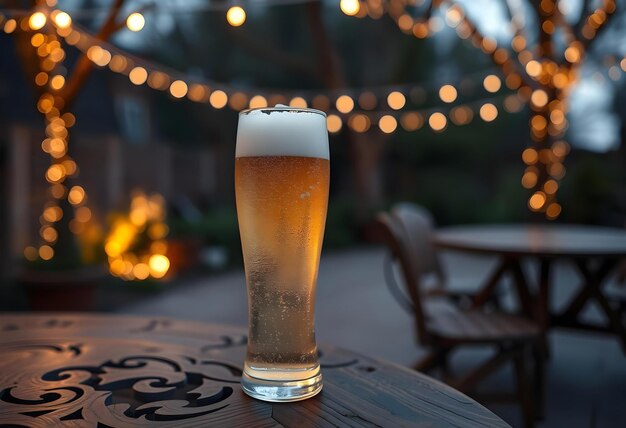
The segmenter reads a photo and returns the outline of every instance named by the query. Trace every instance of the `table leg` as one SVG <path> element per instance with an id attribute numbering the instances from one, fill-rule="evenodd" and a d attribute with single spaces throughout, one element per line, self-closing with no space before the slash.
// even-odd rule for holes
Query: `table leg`
<path id="1" fill-rule="evenodd" d="M 537 298 L 537 316 L 543 331 L 548 331 L 550 317 L 549 314 L 550 309 L 549 306 L 549 295 L 550 273 L 552 260 L 548 258 L 542 258 L 540 262 L 539 291 Z"/>
<path id="2" fill-rule="evenodd" d="M 483 306 L 491 297 L 502 276 L 509 267 L 509 261 L 506 259 L 502 259 L 490 276 L 485 284 L 478 293 L 474 295 L 472 306 L 475 308 Z"/>
<path id="3" fill-rule="evenodd" d="M 549 295 L 550 279 L 552 259 L 548 258 L 541 258 L 539 269 L 538 294 L 536 300 L 536 314 L 541 330 L 541 345 L 543 348 L 543 355 L 547 360 L 550 356 L 550 351 L 547 334 L 550 326 L 550 300 Z"/>
<path id="4" fill-rule="evenodd" d="M 529 289 L 528 284 L 522 269 L 521 264 L 519 259 L 514 259 L 510 261 L 510 266 L 513 276 L 516 289 L 522 310 L 523 313 L 528 316 L 532 316 L 533 312 L 533 301 L 531 293 Z"/>
<path id="5" fill-rule="evenodd" d="M 584 286 L 573 299 L 561 315 L 554 317 L 554 323 L 561 326 L 613 332 L 618 336 L 625 354 L 626 352 L 626 329 L 623 324 L 618 313 L 612 309 L 602 291 L 602 282 L 615 266 L 618 260 L 605 259 L 597 270 L 591 270 L 586 262 L 578 259 L 574 261 L 584 280 Z M 578 321 L 577 317 L 587 302 L 592 299 L 595 299 L 607 317 L 609 323 L 608 328 L 589 326 Z"/>

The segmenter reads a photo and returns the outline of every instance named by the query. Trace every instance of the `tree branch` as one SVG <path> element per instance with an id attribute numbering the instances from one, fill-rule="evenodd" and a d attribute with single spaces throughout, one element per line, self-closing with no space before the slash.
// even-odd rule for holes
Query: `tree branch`
<path id="1" fill-rule="evenodd" d="M 447 0 L 451 7 L 457 7 L 463 12 L 461 22 L 462 24 L 467 25 L 470 30 L 470 35 L 477 34 L 481 39 L 485 39 L 485 37 L 478 29 L 470 19 L 467 14 L 464 8 L 460 5 L 454 0 Z M 519 61 L 509 59 L 507 60 L 515 64 L 524 85 L 530 87 L 534 87 L 535 84 L 530 78 L 522 67 L 523 71 L 519 71 Z M 496 50 L 488 55 L 496 65 L 502 69 L 505 74 L 509 74 L 505 69 L 504 64 L 507 62 L 501 63 L 496 59 L 495 54 Z M 508 50 L 506 51 L 510 54 Z"/>
<path id="2" fill-rule="evenodd" d="M 617 10 L 617 6 L 613 3 L 613 7 L 611 10 L 607 10 L 606 7 L 600 8 L 606 14 L 606 18 L 604 20 L 595 30 L 595 34 L 593 38 L 589 39 L 583 37 L 578 39 L 583 45 L 585 50 L 586 51 L 593 41 L 597 39 L 599 35 L 606 27 L 611 18 L 615 15 L 615 11 Z M 595 11 L 585 18 L 582 25 L 584 27 L 585 24 L 593 14 Z M 605 0 L 605 6 L 610 3 L 606 0 Z"/>
<path id="3" fill-rule="evenodd" d="M 68 109 L 75 100 L 77 96 L 93 69 L 93 65 L 84 52 L 80 57 L 66 85 L 62 95 L 65 101 L 65 109 Z M 109 37 L 121 28 L 117 22 L 117 18 L 125 0 L 115 0 L 110 9 L 107 17 L 95 38 L 100 41 L 108 41 Z"/>
<path id="4" fill-rule="evenodd" d="M 324 83 L 324 86 L 329 89 L 336 89 L 346 86 L 338 57 L 329 38 L 322 18 L 320 2 L 311 2 L 306 4 L 307 12 L 307 18 L 309 23 L 309 27 L 313 38 L 316 41 L 315 46 L 317 61 L 317 72 L 319 80 Z"/>

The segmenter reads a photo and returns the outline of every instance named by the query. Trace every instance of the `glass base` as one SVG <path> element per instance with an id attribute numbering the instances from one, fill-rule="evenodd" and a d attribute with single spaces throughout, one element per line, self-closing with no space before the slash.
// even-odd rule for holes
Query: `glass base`
<path id="1" fill-rule="evenodd" d="M 248 395 L 259 400 L 273 402 L 290 402 L 303 400 L 314 396 L 322 390 L 322 376 L 321 372 L 311 378 L 300 380 L 291 381 L 279 380 L 269 380 L 256 378 L 251 376 L 244 371 L 241 382 L 243 391 Z"/>

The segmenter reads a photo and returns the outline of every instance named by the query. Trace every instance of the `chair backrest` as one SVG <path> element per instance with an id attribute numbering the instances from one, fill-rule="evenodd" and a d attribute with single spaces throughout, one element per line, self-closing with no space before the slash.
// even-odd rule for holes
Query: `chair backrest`
<path id="1" fill-rule="evenodd" d="M 404 281 L 404 285 L 413 305 L 415 324 L 418 342 L 423 345 L 428 344 L 429 340 L 428 334 L 426 328 L 425 317 L 419 285 L 419 274 L 412 261 L 410 247 L 408 240 L 408 236 L 398 219 L 384 212 L 378 214 L 376 219 L 380 225 L 389 249 L 394 257 L 399 261 Z"/>
<path id="2" fill-rule="evenodd" d="M 399 221 L 405 231 L 407 243 L 410 253 L 409 257 L 411 261 L 416 267 L 419 276 L 434 274 L 437 278 L 440 287 L 445 280 L 444 274 L 438 259 L 436 250 L 432 243 L 432 235 L 435 224 L 431 212 L 420 206 L 412 203 L 404 202 L 393 206 L 391 210 L 391 215 Z"/>

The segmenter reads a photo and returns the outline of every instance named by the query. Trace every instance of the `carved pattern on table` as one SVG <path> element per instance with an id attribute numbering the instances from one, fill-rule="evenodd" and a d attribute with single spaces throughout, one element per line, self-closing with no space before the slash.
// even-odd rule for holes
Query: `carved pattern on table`
<path id="1" fill-rule="evenodd" d="M 48 427 L 53 426 L 91 427 L 190 426 L 402 426 L 411 426 L 419 420 L 430 426 L 502 427 L 507 425 L 463 394 L 416 373 L 333 348 L 319 351 L 325 378 L 325 388 L 319 396 L 299 403 L 285 404 L 264 403 L 244 395 L 239 385 L 247 339 L 240 328 L 171 320 L 97 315 L 75 315 L 39 316 L 17 315 L 0 315 L 0 426 Z"/>

